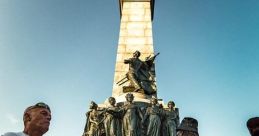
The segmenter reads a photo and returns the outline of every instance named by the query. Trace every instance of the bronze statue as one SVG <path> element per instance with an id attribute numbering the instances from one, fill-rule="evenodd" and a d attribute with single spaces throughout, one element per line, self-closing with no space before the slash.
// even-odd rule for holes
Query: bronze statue
<path id="1" fill-rule="evenodd" d="M 155 59 L 158 54 L 159 56 L 159 53 L 152 57 L 147 57 L 145 61 L 140 60 L 139 58 L 141 54 L 138 50 L 133 53 L 133 57 L 125 60 L 124 61 L 125 64 L 129 64 L 129 70 L 127 74 L 126 73 L 126 77 L 128 80 L 124 81 L 125 78 L 124 78 L 120 81 L 117 84 L 121 85 L 127 81 L 129 80 L 130 82 L 130 85 L 134 87 L 133 93 L 134 92 L 138 92 L 142 90 L 140 89 L 143 89 L 145 94 L 152 94 L 156 93 L 155 77 L 154 62 Z"/>
<path id="2" fill-rule="evenodd" d="M 135 53 L 134 51 L 133 58 L 128 59 L 124 60 L 125 65 L 126 64 L 129 64 L 129 70 L 127 74 L 127 76 L 130 81 L 131 85 L 133 85 L 135 88 L 134 92 L 135 91 L 139 91 L 137 90 L 141 89 L 141 85 L 139 79 L 139 72 L 143 64 L 143 63 L 139 58 L 141 54 L 139 51 L 136 51 Z"/>
<path id="3" fill-rule="evenodd" d="M 92 101 L 90 105 L 90 111 L 86 113 L 87 119 L 85 129 L 83 136 L 101 136 L 103 134 L 102 129 L 103 129 L 103 125 L 102 123 L 104 119 L 103 115 L 104 111 L 99 111 L 97 110 L 98 106 L 96 103 Z"/>
<path id="4" fill-rule="evenodd" d="M 168 110 L 165 110 L 164 112 L 163 129 L 162 131 L 163 135 L 164 136 L 176 136 L 176 129 L 179 125 L 179 112 L 177 108 L 173 108 L 175 107 L 175 103 L 173 101 L 169 101 L 168 104 Z"/>
<path id="5" fill-rule="evenodd" d="M 144 125 L 147 118 L 148 119 L 147 123 L 148 122 L 146 135 L 149 136 L 160 136 L 160 131 L 161 121 L 160 117 L 162 113 L 162 112 L 158 104 L 158 102 L 156 98 L 152 98 L 151 101 L 151 106 L 147 108 L 144 118 L 142 122 Z"/>
<path id="6" fill-rule="evenodd" d="M 122 136 L 121 131 L 121 126 L 120 113 L 121 113 L 119 108 L 115 106 L 116 101 L 114 97 L 111 97 L 107 100 L 109 100 L 109 105 L 107 109 L 105 118 L 104 123 L 106 136 Z"/>
<path id="7" fill-rule="evenodd" d="M 126 99 L 127 101 L 123 107 L 122 106 L 123 114 L 123 136 L 141 136 L 141 121 L 143 118 L 143 116 L 141 110 L 133 102 L 134 97 L 133 94 L 129 93 L 126 95 Z"/>

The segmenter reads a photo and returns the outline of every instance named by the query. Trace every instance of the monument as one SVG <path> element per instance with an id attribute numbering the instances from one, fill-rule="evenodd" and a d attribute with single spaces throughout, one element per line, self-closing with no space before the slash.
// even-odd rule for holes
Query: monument
<path id="1" fill-rule="evenodd" d="M 153 63 L 154 59 L 154 53 L 152 31 L 152 21 L 154 13 L 154 0 L 119 0 L 121 18 L 119 39 L 118 46 L 115 68 L 114 81 L 113 85 L 112 96 L 116 98 L 117 102 L 121 102 L 125 101 L 125 96 L 128 92 L 132 92 L 135 97 L 135 101 L 145 102 L 149 102 L 149 100 L 152 96 L 156 96 L 157 93 L 155 77 L 155 68 Z M 137 58 L 132 54 L 139 55 Z M 145 93 L 138 93 L 143 92 Z M 127 65 L 124 64 L 127 63 Z"/>
<path id="2" fill-rule="evenodd" d="M 162 99 L 157 99 L 157 93 L 155 67 L 155 61 L 159 53 L 155 53 L 153 45 L 152 26 L 152 22 L 154 15 L 154 8 L 155 0 L 119 0 L 121 20 L 120 25 L 120 30 L 115 69 L 112 96 L 106 99 L 104 103 L 98 105 L 94 102 L 91 102 L 89 112 L 86 113 L 87 118 L 83 136 L 177 136 L 177 130 L 179 130 L 179 136 L 198 136 L 198 124 L 197 120 L 191 118 L 187 118 L 182 122 L 181 127 L 177 129 L 180 124 L 179 114 L 179 110 L 175 107 L 175 103 L 173 101 L 169 101 L 167 105 L 163 104 Z"/>

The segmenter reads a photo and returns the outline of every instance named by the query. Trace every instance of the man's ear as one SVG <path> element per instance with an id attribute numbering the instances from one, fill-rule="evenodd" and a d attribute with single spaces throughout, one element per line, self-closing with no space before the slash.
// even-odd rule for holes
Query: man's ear
<path id="1" fill-rule="evenodd" d="M 32 121 L 31 120 L 31 118 L 29 113 L 25 113 L 24 116 L 24 122 Z"/>

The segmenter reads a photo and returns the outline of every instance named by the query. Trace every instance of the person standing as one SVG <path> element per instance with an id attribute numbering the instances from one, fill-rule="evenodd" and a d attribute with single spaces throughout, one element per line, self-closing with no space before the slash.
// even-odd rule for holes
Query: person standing
<path id="1" fill-rule="evenodd" d="M 40 102 L 32 106 L 29 106 L 24 112 L 23 116 L 24 128 L 23 132 L 17 132 L 19 133 L 12 132 L 8 132 L 1 136 L 43 136 L 49 129 L 49 127 L 51 119 L 51 111 L 48 105 L 42 102 Z"/>

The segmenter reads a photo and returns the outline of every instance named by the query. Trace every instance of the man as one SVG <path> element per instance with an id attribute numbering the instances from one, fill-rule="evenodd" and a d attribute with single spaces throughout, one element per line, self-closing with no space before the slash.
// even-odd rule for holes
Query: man
<path id="1" fill-rule="evenodd" d="M 50 122 L 51 118 L 51 111 L 48 105 L 42 102 L 40 102 L 36 104 L 27 108 L 24 112 L 23 118 L 24 124 L 24 128 L 23 132 L 13 133 L 15 132 L 10 132 L 6 133 L 3 135 L 1 136 L 41 136 L 46 133 L 49 129 Z"/>
<path id="2" fill-rule="evenodd" d="M 124 60 L 124 61 L 125 64 L 129 64 L 129 70 L 127 74 L 127 76 L 130 81 L 131 85 L 133 85 L 135 88 L 134 92 L 139 91 L 137 90 L 141 89 L 140 81 L 139 76 L 140 76 L 140 72 L 139 72 L 141 68 L 143 65 L 143 63 L 139 58 L 141 54 L 139 51 L 135 51 L 133 54 L 133 58 L 128 59 Z"/>
<path id="3" fill-rule="evenodd" d="M 132 58 L 126 59 L 124 60 L 124 64 L 129 64 L 129 70 L 126 75 L 127 78 L 130 82 L 130 86 L 133 86 L 134 88 L 133 92 L 139 92 L 142 88 L 144 92 L 144 93 L 150 95 L 156 93 L 156 88 L 154 74 L 154 61 L 157 55 L 159 55 L 159 53 L 154 56 L 150 57 L 152 56 L 147 57 L 145 61 L 140 60 L 139 58 L 141 55 L 142 54 L 138 51 L 135 51 Z"/>

